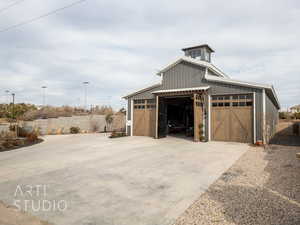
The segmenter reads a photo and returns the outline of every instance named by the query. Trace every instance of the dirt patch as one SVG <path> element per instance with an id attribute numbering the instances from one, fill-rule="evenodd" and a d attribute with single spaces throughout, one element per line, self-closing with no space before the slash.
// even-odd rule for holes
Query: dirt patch
<path id="1" fill-rule="evenodd" d="M 11 145 L 11 146 L 6 148 L 2 146 L 1 147 L 1 142 L 0 145 L 0 152 L 2 152 L 14 150 L 25 147 L 28 147 L 33 145 L 38 144 L 44 141 L 42 140 L 44 139 L 39 138 L 39 139 L 33 142 L 24 141 L 21 145 L 15 146 Z M 13 143 L 13 140 L 12 141 Z"/>
<path id="2" fill-rule="evenodd" d="M 300 151 L 300 147 L 285 146 L 277 145 L 271 145 L 267 149 L 259 148 L 253 148 L 248 151 L 203 194 L 188 210 L 178 218 L 176 225 L 198 225 L 202 224 L 231 225 L 255 225 L 259 224 L 264 225 L 269 225 L 273 224 L 280 225 L 296 225 L 300 224 L 300 160 L 296 158 L 296 153 Z"/>
<path id="3" fill-rule="evenodd" d="M 300 129 L 300 122 L 298 121 L 290 121 L 280 120 L 279 124 L 277 126 L 277 131 L 275 135 L 271 138 L 270 143 L 271 144 L 279 145 L 294 146 L 300 146 L 300 135 L 299 137 Z M 299 129 L 299 131 L 295 131 L 295 124 L 299 124 L 298 125 L 297 129 Z"/>
<path id="4" fill-rule="evenodd" d="M 40 220 L 36 217 L 30 215 L 23 212 L 21 212 L 14 207 L 11 207 L 6 205 L 2 202 L 0 200 L 0 224 L 3 225 L 51 225 L 50 223 L 43 221 Z"/>

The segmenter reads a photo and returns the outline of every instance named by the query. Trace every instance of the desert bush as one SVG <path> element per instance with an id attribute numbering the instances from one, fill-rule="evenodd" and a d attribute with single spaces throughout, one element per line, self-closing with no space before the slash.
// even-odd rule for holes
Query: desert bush
<path id="1" fill-rule="evenodd" d="M 30 121 L 38 119 L 59 118 L 57 117 L 69 117 L 73 115 L 74 113 L 74 108 L 68 106 L 56 107 L 49 106 L 45 106 L 38 110 L 31 110 L 27 112 L 23 115 L 22 119 L 26 121 Z"/>
<path id="2" fill-rule="evenodd" d="M 300 112 L 296 113 L 294 113 L 294 118 L 296 119 L 300 119 Z"/>
<path id="3" fill-rule="evenodd" d="M 19 146 L 20 145 L 20 141 L 17 139 L 13 139 L 11 142 L 13 146 Z"/>
<path id="4" fill-rule="evenodd" d="M 109 115 L 108 113 L 105 117 L 106 124 L 107 126 L 107 130 L 109 130 L 109 127 L 110 129 L 112 122 L 113 124 L 113 118 L 114 120 L 113 115 L 111 112 Z"/>
<path id="5" fill-rule="evenodd" d="M 2 145 L 5 149 L 12 148 L 13 147 L 12 143 L 8 140 L 5 140 L 2 144 Z"/>
<path id="6" fill-rule="evenodd" d="M 71 135 L 72 134 L 76 134 L 80 132 L 80 128 L 78 127 L 71 127 L 70 130 Z"/>
<path id="7" fill-rule="evenodd" d="M 124 132 L 119 132 L 113 131 L 109 137 L 111 138 L 124 137 L 126 136 L 126 133 Z"/>
<path id="8" fill-rule="evenodd" d="M 288 113 L 286 112 L 279 112 L 279 118 L 282 119 L 287 119 L 288 117 Z"/>
<path id="9" fill-rule="evenodd" d="M 27 135 L 26 140 L 29 142 L 34 142 L 38 140 L 38 133 L 33 131 L 34 132 L 31 132 Z"/>
<path id="10" fill-rule="evenodd" d="M 96 106 L 95 108 L 94 106 L 92 113 L 95 114 L 100 115 L 104 115 L 113 114 L 114 112 L 111 106 Z"/>
<path id="11" fill-rule="evenodd" d="M 34 105 L 22 103 L 19 103 L 12 105 L 12 103 L 8 104 L 0 104 L 0 117 L 5 118 L 18 118 L 22 117 L 25 113 L 31 110 L 36 110 L 36 108 Z"/>

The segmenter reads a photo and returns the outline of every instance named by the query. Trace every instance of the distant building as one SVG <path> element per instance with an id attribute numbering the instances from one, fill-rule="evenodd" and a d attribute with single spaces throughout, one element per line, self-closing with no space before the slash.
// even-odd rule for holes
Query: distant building
<path id="1" fill-rule="evenodd" d="M 296 105 L 290 108 L 290 111 L 293 113 L 299 113 L 300 111 L 300 104 L 298 105 Z"/>

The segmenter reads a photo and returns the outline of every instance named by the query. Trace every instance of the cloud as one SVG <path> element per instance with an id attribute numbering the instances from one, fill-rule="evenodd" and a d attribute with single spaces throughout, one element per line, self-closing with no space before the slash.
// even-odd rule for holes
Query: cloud
<path id="1" fill-rule="evenodd" d="M 18 101 L 32 102 L 38 104 L 42 103 L 42 93 L 41 86 L 47 85 L 47 103 L 55 105 L 67 104 L 72 105 L 83 104 L 83 81 L 89 81 L 88 94 L 88 104 L 112 104 L 116 109 L 125 104 L 121 97 L 135 90 L 159 81 L 159 77 L 155 75 L 156 71 L 182 55 L 180 48 L 196 44 L 207 43 L 216 51 L 212 59 L 214 64 L 235 79 L 274 84 L 283 108 L 299 103 L 300 93 L 299 66 L 297 60 L 300 49 L 299 43 L 300 7 L 299 1 L 255 1 L 188 1 L 190 2 L 157 0 L 140 2 L 136 0 L 120 1 L 88 1 L 71 8 L 23 27 L 0 34 L 0 95 L 4 96 L 5 89 L 16 92 Z M 0 29 L 43 14 L 54 9 L 70 3 L 72 0 L 37 1 L 31 0 L 18 5 L 0 14 Z M 1 1 L 0 8 L 4 7 L 8 1 Z"/>

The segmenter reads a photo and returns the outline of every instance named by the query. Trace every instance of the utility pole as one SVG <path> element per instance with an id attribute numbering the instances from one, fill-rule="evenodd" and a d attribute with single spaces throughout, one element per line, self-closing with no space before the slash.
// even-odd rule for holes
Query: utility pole
<path id="1" fill-rule="evenodd" d="M 43 90 L 43 97 L 42 95 L 43 99 L 43 105 L 45 108 L 46 96 L 46 90 L 47 86 L 43 86 L 41 87 Z"/>
<path id="2" fill-rule="evenodd" d="M 83 81 L 84 87 L 84 109 L 87 110 L 87 87 L 89 83 L 90 82 L 85 81 L 84 83 Z"/>
<path id="3" fill-rule="evenodd" d="M 5 91 L 6 95 L 6 113 L 4 114 L 8 115 L 9 109 L 9 92 L 11 91 L 7 90 Z"/>
<path id="4" fill-rule="evenodd" d="M 15 107 L 14 109 L 15 101 L 15 93 L 12 93 L 12 119 L 14 122 L 14 127 L 15 137 L 18 137 L 18 128 L 19 130 L 18 126 L 18 124 L 17 117 L 16 119 L 15 116 Z M 15 121 L 14 121 L 15 119 L 17 120 Z"/>
<path id="5" fill-rule="evenodd" d="M 12 118 L 13 120 L 15 116 L 14 113 L 15 115 L 14 109 L 15 97 L 15 93 L 12 93 Z"/>

